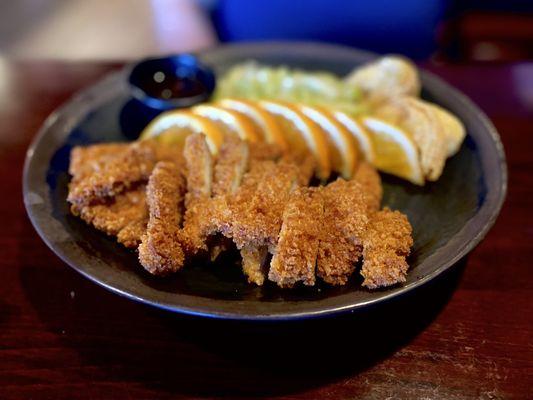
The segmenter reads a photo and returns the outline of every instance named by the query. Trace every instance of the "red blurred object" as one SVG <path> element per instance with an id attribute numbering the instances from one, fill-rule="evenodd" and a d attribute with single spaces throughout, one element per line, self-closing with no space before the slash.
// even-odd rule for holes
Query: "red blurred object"
<path id="1" fill-rule="evenodd" d="M 442 51 L 438 54 L 438 58 L 448 61 L 471 62 L 497 62 L 527 60 L 533 60 L 533 14 L 469 11 L 451 20 L 444 24 L 441 37 Z"/>

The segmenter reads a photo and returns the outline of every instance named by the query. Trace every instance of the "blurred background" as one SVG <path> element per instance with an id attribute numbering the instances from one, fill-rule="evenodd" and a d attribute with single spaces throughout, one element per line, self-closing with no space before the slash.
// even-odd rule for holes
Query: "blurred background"
<path id="1" fill-rule="evenodd" d="M 477 0 L 467 1 L 423 0 L 371 0 L 363 1 L 341 0 L 101 0 L 2 0 L 0 4 L 0 55 L 7 58 L 65 60 L 127 60 L 151 55 L 192 51 L 214 46 L 222 42 L 287 39 L 292 40 L 311 40 L 337 43 L 380 52 L 393 52 L 405 54 L 418 60 L 433 60 L 458 63 L 519 61 L 533 59 L 533 0 Z"/>

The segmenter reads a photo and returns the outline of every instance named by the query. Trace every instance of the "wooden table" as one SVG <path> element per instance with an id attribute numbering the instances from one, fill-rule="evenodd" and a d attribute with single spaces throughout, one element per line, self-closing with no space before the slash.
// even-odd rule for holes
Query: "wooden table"
<path id="1" fill-rule="evenodd" d="M 21 170 L 27 146 L 45 117 L 75 91 L 93 82 L 117 65 L 97 64 L 18 63 L 0 62 L 0 183 L 1 201 L 0 260 L 0 399 L 157 398 L 277 397 L 287 399 L 332 398 L 398 399 L 533 398 L 533 275 L 530 262 L 533 258 L 533 87 L 533 64 L 486 66 L 432 66 L 428 67 L 472 97 L 491 118 L 501 134 L 506 149 L 510 175 L 508 197 L 498 221 L 485 240 L 471 255 L 438 281 L 399 300 L 367 312 L 334 319 L 295 323 L 245 324 L 178 316 L 128 301 L 93 284 L 62 263 L 37 236 L 24 212 L 21 191 Z"/>

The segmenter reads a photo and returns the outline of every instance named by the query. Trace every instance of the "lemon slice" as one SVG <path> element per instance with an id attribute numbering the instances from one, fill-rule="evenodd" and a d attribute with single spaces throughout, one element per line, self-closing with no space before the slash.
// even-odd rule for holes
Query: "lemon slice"
<path id="1" fill-rule="evenodd" d="M 169 111 L 159 115 L 144 129 L 140 136 L 140 140 L 150 139 L 154 138 L 164 143 L 180 144 L 183 148 L 185 142 L 185 138 L 192 133 L 200 133 L 204 134 L 211 153 L 216 155 L 224 139 L 222 131 L 212 122 L 209 119 L 183 111 Z"/>
<path id="2" fill-rule="evenodd" d="M 252 142 L 258 141 L 259 137 L 252 123 L 247 118 L 236 112 L 219 106 L 203 104 L 191 108 L 192 113 L 206 118 L 218 125 L 225 133 L 232 134 L 236 134 L 240 139 Z"/>
<path id="3" fill-rule="evenodd" d="M 219 104 L 226 109 L 235 111 L 249 118 L 255 126 L 257 131 L 261 132 L 263 139 L 266 143 L 278 145 L 282 150 L 286 150 L 288 146 L 280 127 L 277 122 L 276 119 L 267 112 L 252 102 L 246 100 L 226 98 L 219 101 L 218 104 Z"/>
<path id="4" fill-rule="evenodd" d="M 328 148 L 328 142 L 327 138 L 320 128 L 294 106 L 283 102 L 262 100 L 258 103 L 262 108 L 275 117 L 282 128 L 283 132 L 291 150 L 298 155 L 303 155 L 310 152 L 314 157 L 317 163 L 317 174 L 320 179 L 327 179 L 331 172 L 331 167 Z"/>
<path id="5" fill-rule="evenodd" d="M 350 179 L 355 169 L 357 161 L 357 147 L 350 134 L 344 127 L 333 118 L 323 109 L 317 106 L 299 105 L 296 108 L 300 111 L 322 129 L 329 141 L 329 148 L 331 159 L 333 169 L 346 179 Z"/>
<path id="6" fill-rule="evenodd" d="M 331 113 L 338 123 L 342 124 L 346 130 L 350 133 L 356 142 L 363 158 L 370 163 L 374 163 L 376 155 L 372 141 L 369 134 L 359 121 L 342 111 L 334 110 Z"/>
<path id="7" fill-rule="evenodd" d="M 432 181 L 436 181 L 442 173 L 448 153 L 448 145 L 447 138 L 445 134 L 438 118 L 430 108 L 420 105 L 422 104 L 418 99 L 407 96 L 399 96 L 384 103 L 379 107 L 373 111 L 373 115 L 379 118 L 404 129 L 410 134 L 417 147 L 420 159 L 420 163 L 426 179 Z"/>
<path id="8" fill-rule="evenodd" d="M 396 126 L 372 117 L 362 117 L 361 122 L 368 131 L 375 148 L 376 156 L 374 164 L 378 169 L 391 174 L 408 180 L 413 183 L 420 185 L 424 185 L 424 178 L 418 157 L 417 148 L 415 144 L 408 133 Z"/>

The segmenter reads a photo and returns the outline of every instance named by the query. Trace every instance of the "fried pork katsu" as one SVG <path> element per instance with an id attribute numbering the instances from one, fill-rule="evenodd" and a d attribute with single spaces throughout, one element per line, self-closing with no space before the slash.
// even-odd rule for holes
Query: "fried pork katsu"
<path id="1" fill-rule="evenodd" d="M 319 280 L 332 285 L 345 285 L 362 263 L 360 272 L 364 279 L 363 286 L 372 289 L 405 281 L 408 266 L 405 259 L 412 245 L 411 226 L 403 214 L 386 208 L 380 211 L 382 189 L 379 174 L 370 164 L 361 161 L 351 180 L 339 179 L 316 187 L 308 187 L 316 167 L 313 157 L 296 158 L 282 151 L 274 145 L 258 143 L 249 144 L 228 135 L 215 158 L 211 153 L 203 134 L 192 134 L 187 137 L 183 148 L 146 140 L 129 144 L 114 143 L 73 148 L 69 171 L 72 176 L 68 198 L 72 213 L 130 248 L 137 248 L 141 265 L 153 275 L 168 275 L 184 267 L 192 255 L 213 259 L 233 245 L 240 251 L 243 273 L 251 284 L 262 285 L 268 280 L 284 288 L 300 284 L 312 286 Z"/>
<path id="2" fill-rule="evenodd" d="M 139 244 L 142 232 L 136 228 L 137 226 L 146 227 L 147 219 L 147 210 L 146 203 L 145 186 L 142 185 L 135 189 L 115 196 L 97 204 L 85 206 L 80 208 L 72 207 L 72 212 L 89 224 L 111 236 L 117 236 L 118 241 L 126 246 L 135 248 Z"/>
<path id="3" fill-rule="evenodd" d="M 146 194 L 149 212 L 149 218 L 146 232 L 142 237 L 142 241 L 138 248 L 140 264 L 153 275 L 166 275 L 176 271 L 184 265 L 184 255 L 181 244 L 180 233 L 180 226 L 182 214 L 182 207 L 186 184 L 181 172 L 175 163 L 167 161 L 158 162 L 153 170 L 146 188 Z"/>
<path id="4" fill-rule="evenodd" d="M 400 282 L 405 282 L 408 266 L 406 259 L 413 244 L 412 233 L 412 229 L 405 215 L 399 212 L 386 208 L 373 214 L 369 224 L 363 236 L 363 256 L 364 260 L 362 265 L 361 274 L 364 278 L 363 286 L 372 289 L 380 287 L 387 286 Z"/>
<path id="5" fill-rule="evenodd" d="M 326 282 L 333 285 L 340 285 L 345 284 L 354 271 L 358 260 L 362 253 L 362 236 L 367 226 L 369 217 L 365 195 L 361 184 L 354 180 L 348 181 L 340 178 L 320 189 L 324 200 L 324 222 L 322 228 L 323 236 L 320 242 L 317 263 L 317 275 Z"/>
<path id="6" fill-rule="evenodd" d="M 361 190 L 364 194 L 365 198 L 365 203 L 369 212 L 374 212 L 380 209 L 383 192 L 380 177 L 376 169 L 366 162 L 361 162 L 352 179 L 357 182 L 362 186 Z"/>
<path id="7" fill-rule="evenodd" d="M 81 173 L 78 178 L 75 174 L 73 180 L 70 185 L 69 191 L 68 200 L 78 212 L 85 206 L 100 202 L 104 199 L 112 198 L 113 197 L 135 187 L 138 183 L 147 181 L 157 160 L 153 143 L 149 142 L 140 142 L 128 146 L 122 151 L 120 151 L 114 156 L 106 160 L 102 166 L 95 168 L 89 173 L 83 168 L 76 166 L 76 171 L 81 169 Z"/>
<path id="8" fill-rule="evenodd" d="M 271 281 L 275 282 L 281 287 L 292 287 L 298 282 L 311 286 L 315 284 L 315 268 L 318 250 L 321 239 L 321 227 L 323 223 L 324 211 L 324 202 L 320 191 L 314 188 L 301 187 L 291 193 L 284 208 L 281 228 L 270 266 L 268 277 Z"/>

